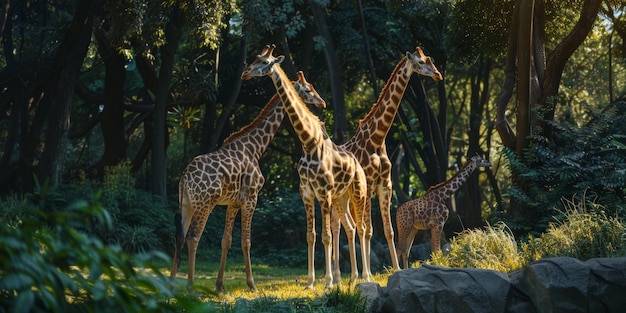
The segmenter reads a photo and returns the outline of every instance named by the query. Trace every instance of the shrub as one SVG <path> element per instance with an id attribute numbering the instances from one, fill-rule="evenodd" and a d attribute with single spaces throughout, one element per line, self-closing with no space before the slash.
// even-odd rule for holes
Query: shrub
<path id="1" fill-rule="evenodd" d="M 474 268 L 490 269 L 505 272 L 516 270 L 522 267 L 522 264 L 515 239 L 511 232 L 504 223 L 499 223 L 493 226 L 489 226 L 483 229 L 465 230 L 457 236 L 452 239 L 450 249 L 446 255 L 440 250 L 432 255 L 431 264 L 449 267 Z"/>
<path id="2" fill-rule="evenodd" d="M 542 258 L 561 256 L 573 257 L 583 260 L 598 257 L 610 257 L 618 255 L 624 251 L 623 239 L 626 228 L 617 218 L 605 216 L 602 206 L 586 201 L 584 196 L 578 199 L 574 196 L 571 200 L 563 200 L 566 211 L 562 213 L 561 219 L 550 225 L 548 231 L 537 237 L 531 235 L 521 245 L 520 250 L 511 231 L 502 222 L 482 229 L 467 230 L 452 239 L 450 248 L 445 255 L 442 250 L 432 254 L 431 264 L 449 267 L 467 267 L 489 269 L 507 272 L 519 269 L 529 263 Z"/>
<path id="3" fill-rule="evenodd" d="M 49 194 L 55 194 L 50 191 L 45 191 L 51 189 L 62 195 L 62 203 L 70 203 L 77 200 L 86 200 L 88 196 L 98 192 L 101 192 L 101 204 L 107 211 L 111 218 L 112 227 L 98 223 L 93 223 L 88 230 L 89 234 L 95 236 L 105 243 L 119 245 L 125 251 L 130 253 L 154 250 L 169 251 L 173 246 L 173 239 L 175 230 L 174 219 L 174 211 L 162 203 L 161 199 L 155 197 L 146 191 L 135 188 L 135 179 L 130 172 L 130 164 L 126 162 L 119 165 L 105 168 L 104 180 L 101 184 L 84 180 L 52 188 L 39 188 Z M 55 205 L 57 211 L 63 211 L 62 205 Z M 45 198 L 54 198 L 50 195 Z M 34 198 L 42 198 L 40 195 Z"/>
<path id="4" fill-rule="evenodd" d="M 622 98 L 608 106 L 603 110 L 589 110 L 587 122 L 580 125 L 570 119 L 559 123 L 549 122 L 554 129 L 553 137 L 547 138 L 537 134 L 531 137 L 531 144 L 520 157 L 515 151 L 506 148 L 502 150 L 509 162 L 510 171 L 515 174 L 517 180 L 524 188 L 513 187 L 508 190 L 509 196 L 525 207 L 525 225 L 531 234 L 537 235 L 544 232 L 547 228 L 552 216 L 564 210 L 561 199 L 575 193 L 580 195 L 584 193 L 598 199 L 605 205 L 610 214 L 624 214 L 626 207 L 626 128 L 626 99 Z"/>
<path id="5" fill-rule="evenodd" d="M 168 259 L 163 254 L 155 252 L 134 257 L 124 253 L 119 246 L 107 246 L 97 239 L 88 235 L 85 231 L 94 220 L 105 225 L 110 225 L 110 216 L 102 209 L 97 198 L 90 202 L 78 201 L 62 211 L 48 212 L 36 208 L 20 206 L 19 202 L 12 202 L 20 207 L 7 208 L 22 214 L 15 217 L 13 223 L 3 223 L 0 227 L 0 254 L 4 256 L 0 260 L 0 311 L 23 312 L 175 312 L 174 308 L 166 302 L 174 296 L 168 287 L 168 280 L 154 268 L 149 266 L 146 260 L 155 258 Z M 50 227 L 41 227 L 41 219 L 49 222 Z"/>
<path id="6" fill-rule="evenodd" d="M 522 244 L 522 257 L 528 262 L 547 257 L 558 256 L 569 256 L 584 260 L 595 257 L 607 257 L 614 256 L 622 247 L 622 236 L 625 230 L 624 225 L 616 218 L 606 216 L 601 206 L 587 202 L 584 197 L 580 201 L 570 200 L 563 200 L 566 211 L 562 214 L 565 218 L 550 225 L 548 231 L 538 237 L 530 236 L 527 242 Z"/>

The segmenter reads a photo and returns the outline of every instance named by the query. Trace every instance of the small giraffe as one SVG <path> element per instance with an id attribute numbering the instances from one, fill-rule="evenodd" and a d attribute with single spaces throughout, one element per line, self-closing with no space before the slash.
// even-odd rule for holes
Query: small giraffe
<path id="1" fill-rule="evenodd" d="M 415 73 L 431 77 L 436 81 L 440 81 L 444 78 L 432 62 L 431 58 L 425 55 L 420 47 L 416 47 L 416 51 L 412 53 L 406 52 L 405 57 L 400 60 L 392 72 L 377 101 L 365 118 L 361 120 L 354 136 L 342 146 L 353 153 L 363 168 L 367 179 L 367 193 L 370 197 L 376 194 L 379 202 L 385 235 L 389 248 L 393 269 L 399 269 L 399 264 L 394 242 L 394 235 L 390 212 L 390 205 L 392 194 L 392 185 L 391 172 L 392 166 L 387 154 L 385 140 L 398 109 L 411 76 Z M 370 241 L 372 234 L 371 213 L 367 210 L 371 209 L 371 204 L 366 207 L 366 211 L 363 215 L 365 219 L 366 231 L 366 242 Z M 339 235 L 339 223 L 333 213 L 333 224 L 332 229 L 334 238 Z M 338 272 L 338 243 L 335 243 L 335 272 Z M 366 247 L 367 253 L 370 254 L 370 248 Z"/>
<path id="2" fill-rule="evenodd" d="M 178 269 L 180 256 L 185 240 L 188 248 L 188 287 L 193 288 L 196 253 L 199 241 L 209 216 L 216 205 L 227 205 L 226 222 L 222 239 L 222 250 L 220 266 L 216 282 L 216 292 L 224 292 L 223 280 L 227 254 L 232 242 L 232 231 L 235 218 L 240 208 L 242 212 L 242 231 L 241 242 L 248 285 L 251 290 L 257 291 L 252 275 L 250 257 L 251 240 L 250 235 L 251 223 L 259 192 L 265 181 L 258 163 L 259 159 L 270 143 L 284 118 L 284 109 L 280 102 L 279 96 L 275 95 L 265 106 L 256 119 L 236 133 L 231 134 L 217 151 L 195 157 L 184 170 L 179 183 L 179 192 L 180 212 L 177 216 L 176 224 L 177 228 L 176 241 L 171 276 L 175 277 Z M 325 101 L 318 95 L 313 86 L 300 75 L 299 80 L 290 85 L 295 86 L 297 93 L 305 102 L 321 108 L 325 107 Z"/>
<path id="3" fill-rule="evenodd" d="M 332 238 L 330 228 L 330 218 L 331 208 L 338 210 L 348 238 L 352 271 L 350 283 L 354 284 L 358 275 L 357 272 L 355 247 L 355 227 L 363 227 L 362 214 L 366 201 L 367 186 L 364 172 L 353 154 L 335 145 L 330 139 L 318 117 L 311 113 L 296 95 L 280 65 L 285 56 L 272 56 L 275 45 L 266 47 L 253 63 L 242 74 L 242 79 L 249 79 L 253 77 L 270 76 L 281 98 L 287 114 L 302 145 L 303 155 L 298 164 L 298 171 L 300 178 L 300 192 L 305 208 L 307 220 L 308 266 L 308 288 L 313 288 L 315 277 L 314 259 L 315 233 L 315 209 L 314 202 L 317 197 L 322 213 L 322 238 L 325 254 L 325 286 L 329 287 L 341 281 L 334 281 L 331 272 L 331 250 Z M 370 274 L 364 267 L 362 277 L 369 282 Z M 356 215 L 344 214 L 348 209 L 348 203 Z M 360 238 L 362 250 L 365 246 L 362 238 Z M 363 258 L 363 264 L 367 264 Z"/>
<path id="4" fill-rule="evenodd" d="M 425 194 L 420 198 L 408 201 L 400 206 L 397 210 L 396 215 L 396 221 L 398 229 L 398 249 L 402 257 L 404 269 L 408 268 L 408 255 L 414 239 L 419 230 L 431 229 L 431 246 L 432 252 L 440 251 L 440 237 L 445 223 L 449 215 L 449 211 L 445 203 L 448 198 L 463 184 L 474 170 L 478 167 L 489 167 L 493 164 L 479 156 L 474 156 L 461 169 L 457 174 L 448 180 L 437 185 L 431 186 Z"/>

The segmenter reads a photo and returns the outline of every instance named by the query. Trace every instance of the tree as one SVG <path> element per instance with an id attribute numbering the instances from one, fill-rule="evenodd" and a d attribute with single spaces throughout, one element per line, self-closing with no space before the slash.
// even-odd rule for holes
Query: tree
<path id="1" fill-rule="evenodd" d="M 576 49 L 580 46 L 590 31 L 599 12 L 601 0 L 584 0 L 580 8 L 579 19 L 566 35 L 562 41 L 558 42 L 546 57 L 546 5 L 543 0 L 516 0 L 510 26 L 505 71 L 506 79 L 498 101 L 498 111 L 496 128 L 502 140 L 503 145 L 515 151 L 518 156 L 528 147 L 532 124 L 540 126 L 543 135 L 551 141 L 552 135 L 552 127 L 549 122 L 554 121 L 558 90 L 564 68 L 568 60 Z M 514 132 L 505 115 L 508 103 L 513 93 L 513 88 L 517 82 L 518 107 L 516 111 L 516 132 Z M 509 208 L 509 213 L 514 217 L 521 217 L 524 211 L 523 207 L 513 202 Z M 540 108 L 542 113 L 541 120 L 531 117 L 532 108 Z"/>

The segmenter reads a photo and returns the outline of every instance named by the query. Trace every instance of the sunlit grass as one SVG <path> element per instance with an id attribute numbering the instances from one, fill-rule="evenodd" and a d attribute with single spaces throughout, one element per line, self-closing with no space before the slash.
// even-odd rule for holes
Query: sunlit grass
<path id="1" fill-rule="evenodd" d="M 323 270 L 316 271 L 316 280 L 313 289 L 306 288 L 307 278 L 307 268 L 288 268 L 276 267 L 260 264 L 253 264 L 252 269 L 258 292 L 251 292 L 246 283 L 244 263 L 232 262 L 227 265 L 224 276 L 224 292 L 218 294 L 215 290 L 215 285 L 219 264 L 205 262 L 197 265 L 193 292 L 187 289 L 187 269 L 184 261 L 174 282 L 174 292 L 178 295 L 176 301 L 186 302 L 179 305 L 184 308 L 191 311 L 198 311 L 215 309 L 221 312 L 257 311 L 288 312 L 348 312 L 365 310 L 363 299 L 359 295 L 358 290 L 350 286 L 349 273 L 343 273 L 341 287 L 324 288 Z M 378 273 L 371 276 L 371 281 L 385 287 L 390 273 Z M 168 264 L 158 264 L 164 275 L 170 275 Z M 342 303 L 330 305 L 334 300 Z M 360 277 L 356 283 L 365 282 Z M 337 305 L 344 308 L 338 310 Z"/>

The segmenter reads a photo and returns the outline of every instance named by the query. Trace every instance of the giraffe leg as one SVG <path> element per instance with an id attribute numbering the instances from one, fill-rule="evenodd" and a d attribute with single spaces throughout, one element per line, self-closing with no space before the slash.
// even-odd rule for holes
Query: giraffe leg
<path id="1" fill-rule="evenodd" d="M 253 203 L 248 203 L 246 207 L 242 211 L 242 230 L 241 243 L 243 254 L 246 271 L 247 284 L 251 291 L 257 292 L 257 288 L 254 281 L 252 273 L 251 260 L 250 256 L 251 240 L 251 226 L 254 210 L 256 206 L 256 201 L 250 201 Z"/>
<path id="2" fill-rule="evenodd" d="M 224 289 L 223 285 L 225 268 L 228 252 L 232 244 L 232 232 L 235 219 L 238 212 L 239 208 L 229 205 L 227 208 L 225 225 L 222 238 L 221 245 L 222 250 L 221 254 L 220 265 L 216 282 L 216 292 L 223 293 Z"/>
<path id="3" fill-rule="evenodd" d="M 170 278 L 175 278 L 180 264 L 180 255 L 182 251 L 185 242 L 182 227 L 182 216 L 180 212 L 175 215 L 175 224 L 176 228 L 175 241 L 175 246 L 173 258 L 173 262 L 170 275 Z"/>
<path id="4" fill-rule="evenodd" d="M 391 181 L 384 187 L 379 187 L 377 193 L 377 197 L 379 200 L 379 204 L 383 223 L 383 227 L 386 239 L 388 244 L 392 266 L 394 270 L 400 269 L 398 259 L 396 248 L 394 242 L 394 232 L 391 220 L 390 207 L 392 194 L 391 187 Z"/>
<path id="5" fill-rule="evenodd" d="M 183 189 L 180 193 L 180 212 L 176 214 L 174 218 L 175 222 L 176 231 L 175 236 L 175 247 L 173 259 L 172 270 L 171 268 L 170 278 L 175 278 L 179 268 L 180 264 L 180 256 L 186 240 L 185 238 L 188 232 L 194 212 L 190 203 L 188 195 Z"/>
<path id="6" fill-rule="evenodd" d="M 314 198 L 312 193 L 304 191 L 301 187 L 301 195 L 304 205 L 306 213 L 307 226 L 306 239 L 307 237 L 308 265 L 307 288 L 314 289 L 315 274 L 314 259 L 314 249 L 316 240 L 315 225 L 315 213 Z"/>
<path id="7" fill-rule="evenodd" d="M 368 198 L 367 185 L 364 172 L 360 168 L 356 172 L 356 176 L 350 194 L 350 211 L 353 213 L 356 224 L 361 249 L 362 269 L 362 278 L 369 283 L 371 274 L 370 267 L 370 244 L 372 235 L 371 212 L 371 203 Z"/>
<path id="8" fill-rule="evenodd" d="M 406 249 L 404 250 L 403 257 L 403 265 L 405 269 L 409 268 L 408 261 L 411 249 L 414 241 L 414 239 L 417 234 L 419 230 L 416 228 L 411 228 L 411 229 L 408 234 L 405 241 L 406 243 Z"/>
<path id="9" fill-rule="evenodd" d="M 188 289 L 193 289 L 195 269 L 195 259 L 198 245 L 199 241 L 199 237 L 195 235 L 195 228 L 194 231 L 189 233 L 186 239 L 187 246 L 188 250 L 188 274 L 187 272 L 188 278 Z"/>
<path id="10" fill-rule="evenodd" d="M 416 231 L 414 230 L 413 223 L 411 216 L 408 212 L 409 208 L 407 204 L 403 204 L 397 209 L 396 214 L 396 224 L 398 231 L 398 250 L 401 256 L 404 270 L 408 268 L 408 257 Z"/>
<path id="11" fill-rule="evenodd" d="M 370 263 L 371 257 L 371 239 L 373 235 L 373 228 L 371 218 L 371 201 L 364 201 L 363 219 L 364 229 L 363 239 L 361 244 L 362 248 L 362 253 L 363 271 L 362 277 L 368 282 L 370 281 L 371 271 Z"/>
<path id="12" fill-rule="evenodd" d="M 436 226 L 431 229 L 431 254 L 440 250 L 441 250 L 440 245 L 440 237 L 443 229 L 443 225 L 438 225 L 440 226 Z"/>
<path id="13" fill-rule="evenodd" d="M 331 227 L 333 247 L 333 281 L 336 283 L 341 284 L 340 256 L 340 244 L 339 237 L 340 239 L 341 222 L 338 210 L 338 206 L 334 205 L 331 211 Z"/>
<path id="14" fill-rule="evenodd" d="M 322 208 L 322 242 L 324 247 L 325 263 L 325 288 L 329 288 L 333 286 L 332 273 L 331 274 L 332 262 L 332 237 L 330 227 L 330 209 L 329 202 L 320 205 Z"/>
<path id="15" fill-rule="evenodd" d="M 183 218 L 182 222 L 183 226 L 183 231 L 185 234 L 185 228 L 188 229 L 185 241 L 186 240 L 188 251 L 188 289 L 193 289 L 196 254 L 199 242 L 208 218 L 215 206 L 214 202 L 207 204 L 202 212 L 206 212 L 204 216 L 196 210 L 190 220 L 183 213 Z M 192 221 L 195 221 L 197 224 L 190 228 L 188 228 Z"/>
<path id="16" fill-rule="evenodd" d="M 344 196 L 339 199 L 334 207 L 337 208 L 337 215 L 340 215 L 341 219 L 341 223 L 344 228 L 348 242 L 351 268 L 350 285 L 351 287 L 355 284 L 358 277 L 358 268 L 356 260 L 355 240 L 356 232 L 356 224 L 350 212 L 348 205 L 348 197 Z M 338 247 L 338 236 L 333 236 L 333 244 Z M 339 275 L 339 279 L 335 279 L 335 282 L 341 283 Z M 338 263 L 338 257 L 336 256 L 337 261 Z M 337 265 L 334 266 L 338 267 Z"/>

